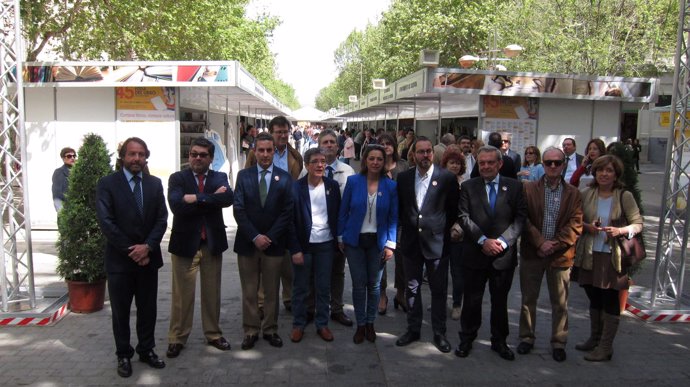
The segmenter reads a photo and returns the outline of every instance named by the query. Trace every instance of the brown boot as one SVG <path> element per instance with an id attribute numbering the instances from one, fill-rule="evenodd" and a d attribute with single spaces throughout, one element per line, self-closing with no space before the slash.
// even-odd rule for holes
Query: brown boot
<path id="1" fill-rule="evenodd" d="M 620 316 L 604 313 L 604 320 L 602 334 L 599 344 L 595 349 L 584 357 L 584 360 L 598 362 L 611 360 L 613 352 L 612 345 L 618 329 L 620 321 Z"/>
<path id="2" fill-rule="evenodd" d="M 603 311 L 596 309 L 589 309 L 590 319 L 591 333 L 589 338 L 584 342 L 576 344 L 575 347 L 576 350 L 585 351 L 590 351 L 594 349 L 598 344 L 600 340 L 602 332 L 603 320 Z"/>
<path id="3" fill-rule="evenodd" d="M 353 337 L 353 341 L 355 344 L 359 344 L 363 342 L 365 337 L 365 326 L 358 326 L 355 334 Z"/>
<path id="4" fill-rule="evenodd" d="M 365 327 L 365 333 L 366 339 L 372 343 L 376 341 L 376 334 L 373 323 L 367 323 Z"/>

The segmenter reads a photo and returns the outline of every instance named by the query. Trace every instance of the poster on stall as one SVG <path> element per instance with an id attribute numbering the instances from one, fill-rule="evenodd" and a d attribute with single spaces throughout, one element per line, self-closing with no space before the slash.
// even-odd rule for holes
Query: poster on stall
<path id="1" fill-rule="evenodd" d="M 156 121 L 171 121 L 175 120 L 175 110 L 176 102 L 175 89 L 172 87 L 117 87 L 116 94 L 117 120 L 125 122 Z"/>
<path id="2" fill-rule="evenodd" d="M 527 146 L 536 144 L 538 109 L 538 99 L 525 97 L 487 96 L 483 96 L 483 104 L 484 112 L 483 129 L 487 135 L 491 132 L 503 132 L 511 134 L 511 149 L 516 152 L 522 155 Z"/>

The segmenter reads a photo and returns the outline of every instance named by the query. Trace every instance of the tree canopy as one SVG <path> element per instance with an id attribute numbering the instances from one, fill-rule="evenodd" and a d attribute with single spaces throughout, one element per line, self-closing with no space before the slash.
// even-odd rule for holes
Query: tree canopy
<path id="1" fill-rule="evenodd" d="M 320 91 L 315 102 L 317 108 L 324 111 L 348 102 L 348 95 L 360 95 L 360 76 L 364 95 L 372 91 L 371 78 L 384 78 L 390 83 L 419 69 L 418 59 L 421 49 L 436 49 L 441 51 L 439 67 L 458 67 L 457 58 L 467 54 L 482 56 L 489 48 L 502 48 L 510 44 L 520 44 L 524 49 L 523 53 L 507 65 L 510 71 L 577 73 L 597 75 L 654 76 L 671 70 L 677 24 L 678 0 L 393 0 L 389 9 L 384 12 L 378 25 L 369 25 L 362 31 L 353 31 L 334 53 L 334 60 L 340 75 Z M 475 63 L 475 68 L 487 68 L 486 60 Z M 488 42 L 496 37 L 496 47 Z"/>
<path id="2" fill-rule="evenodd" d="M 39 54 L 51 46 L 57 55 L 66 60 L 214 60 L 238 60 L 287 106 L 296 109 L 299 105 L 293 87 L 276 78 L 274 58 L 269 48 L 268 37 L 279 24 L 279 19 L 264 14 L 254 19 L 246 17 L 245 10 L 249 0 L 118 0 L 21 0 L 21 8 L 25 39 L 27 43 L 27 61 L 36 60 Z"/>

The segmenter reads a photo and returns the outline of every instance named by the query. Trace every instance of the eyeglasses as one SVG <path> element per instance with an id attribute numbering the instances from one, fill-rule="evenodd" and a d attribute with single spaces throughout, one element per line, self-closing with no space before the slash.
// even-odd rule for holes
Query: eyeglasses
<path id="1" fill-rule="evenodd" d="M 532 151 L 531 151 L 526 151 L 525 154 L 528 155 L 532 155 L 536 153 Z"/>
<path id="2" fill-rule="evenodd" d="M 310 159 L 309 164 L 314 165 L 325 165 L 328 163 L 324 160 L 311 160 Z"/>
<path id="3" fill-rule="evenodd" d="M 197 157 L 201 158 L 205 158 L 209 156 L 209 153 L 204 153 L 190 152 L 189 154 L 190 158 L 197 158 Z"/>
<path id="4" fill-rule="evenodd" d="M 502 143 L 510 143 L 510 140 L 502 140 Z"/>
<path id="5" fill-rule="evenodd" d="M 429 154 L 433 153 L 433 149 L 426 149 L 424 150 L 416 150 L 415 153 L 418 154 L 422 155 L 423 154 Z"/>
<path id="6" fill-rule="evenodd" d="M 74 154 L 67 154 L 63 157 L 69 159 L 75 159 L 76 157 L 76 155 Z"/>
<path id="7" fill-rule="evenodd" d="M 543 160 L 543 164 L 551 167 L 555 166 L 559 166 L 563 165 L 564 161 L 565 160 Z"/>

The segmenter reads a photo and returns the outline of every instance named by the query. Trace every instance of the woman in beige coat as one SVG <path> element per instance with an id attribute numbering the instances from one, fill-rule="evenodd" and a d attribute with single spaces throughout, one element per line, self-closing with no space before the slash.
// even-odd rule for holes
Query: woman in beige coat
<path id="1" fill-rule="evenodd" d="M 582 193 L 583 217 L 584 226 L 583 233 L 577 245 L 574 276 L 576 280 L 584 289 L 590 302 L 591 335 L 586 342 L 576 345 L 576 349 L 590 351 L 584 358 L 589 361 L 601 361 L 610 360 L 613 352 L 612 345 L 620 320 L 619 290 L 628 288 L 627 264 L 622 261 L 620 249 L 616 240 L 621 235 L 630 238 L 643 230 L 643 220 L 632 193 L 624 190 L 621 178 L 623 171 L 623 164 L 616 156 L 606 155 L 596 159 L 592 166 L 592 174 L 595 179 Z"/>

